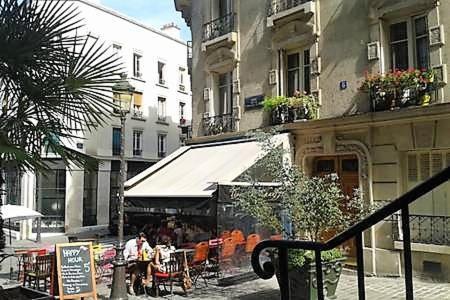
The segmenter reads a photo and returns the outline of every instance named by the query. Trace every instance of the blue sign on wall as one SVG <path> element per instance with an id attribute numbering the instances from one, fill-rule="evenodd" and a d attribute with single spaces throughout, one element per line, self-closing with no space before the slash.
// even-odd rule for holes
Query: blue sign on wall
<path id="1" fill-rule="evenodd" d="M 347 89 L 348 87 L 348 81 L 347 81 L 343 80 L 345 81 L 340 81 L 340 89 L 343 90 Z"/>
<path id="2" fill-rule="evenodd" d="M 264 95 L 255 95 L 257 96 L 246 97 L 245 100 L 245 108 L 252 108 L 261 107 L 264 100 Z"/>

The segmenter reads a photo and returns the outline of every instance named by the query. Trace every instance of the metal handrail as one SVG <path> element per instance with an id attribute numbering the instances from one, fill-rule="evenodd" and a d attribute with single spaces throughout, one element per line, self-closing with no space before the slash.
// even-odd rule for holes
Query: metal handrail
<path id="1" fill-rule="evenodd" d="M 269 5 L 267 9 L 267 17 L 270 17 L 279 13 L 298 6 L 311 1 L 313 0 L 274 0 L 269 3 Z"/>
<path id="2" fill-rule="evenodd" d="M 417 200 L 421 197 L 450 179 L 450 167 L 448 167 L 427 180 L 418 185 L 406 193 L 352 226 L 326 242 L 318 242 L 287 240 L 271 241 L 273 240 L 264 240 L 257 245 L 252 253 L 251 260 L 252 266 L 256 274 L 263 279 L 268 279 L 275 275 L 275 267 L 272 262 L 267 262 L 261 267 L 259 260 L 260 254 L 267 248 L 277 248 L 279 257 L 280 285 L 281 299 L 289 299 L 288 262 L 288 249 L 299 249 L 315 251 L 317 284 L 318 300 L 324 299 L 323 286 L 321 252 L 330 250 L 355 237 L 356 239 L 358 282 L 358 294 L 360 300 L 365 299 L 363 253 L 362 234 L 366 230 L 396 213 L 397 211 L 401 211 L 403 237 L 406 293 L 406 299 L 411 300 L 414 298 L 413 291 L 412 276 L 411 245 L 408 205 Z"/>

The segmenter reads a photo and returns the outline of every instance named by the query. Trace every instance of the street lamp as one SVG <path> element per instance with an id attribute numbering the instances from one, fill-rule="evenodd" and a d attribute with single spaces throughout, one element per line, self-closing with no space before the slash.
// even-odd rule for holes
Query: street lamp
<path id="1" fill-rule="evenodd" d="M 126 269 L 127 263 L 124 257 L 124 220 L 124 183 L 126 180 L 126 173 L 124 153 L 125 145 L 125 127 L 126 115 L 130 112 L 131 102 L 135 88 L 126 80 L 127 76 L 125 73 L 121 75 L 121 80 L 112 87 L 114 103 L 115 104 L 114 111 L 120 118 L 121 124 L 120 157 L 120 168 L 119 191 L 118 220 L 118 245 L 116 245 L 116 256 L 113 263 L 114 267 L 113 279 L 110 299 L 122 300 L 123 299 L 128 299 L 126 283 Z"/>

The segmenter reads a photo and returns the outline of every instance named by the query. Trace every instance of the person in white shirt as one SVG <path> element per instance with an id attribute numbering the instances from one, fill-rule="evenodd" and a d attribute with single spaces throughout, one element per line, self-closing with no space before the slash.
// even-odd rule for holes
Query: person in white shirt
<path id="1" fill-rule="evenodd" d="M 162 245 L 157 245 L 155 248 L 155 252 L 153 257 L 153 261 L 149 265 L 151 269 L 150 272 L 150 276 L 147 276 L 147 280 L 143 281 L 143 284 L 147 286 L 152 286 L 152 278 L 151 274 L 154 272 L 159 272 L 166 273 L 168 272 L 167 265 L 170 260 L 170 255 L 176 251 L 175 247 L 171 245 L 171 240 L 169 237 L 165 237 Z"/>
<path id="2" fill-rule="evenodd" d="M 141 260 L 145 257 L 149 261 L 153 256 L 153 249 L 149 245 L 147 241 L 145 233 L 139 233 L 136 237 L 130 240 L 125 244 L 124 255 L 125 260 L 128 262 L 128 271 L 130 274 L 130 283 L 131 285 L 129 291 L 131 295 L 134 295 L 134 286 L 136 278 L 139 272 L 136 262 L 137 260 Z M 151 274 L 151 267 L 148 263 L 147 272 L 147 279 Z"/>

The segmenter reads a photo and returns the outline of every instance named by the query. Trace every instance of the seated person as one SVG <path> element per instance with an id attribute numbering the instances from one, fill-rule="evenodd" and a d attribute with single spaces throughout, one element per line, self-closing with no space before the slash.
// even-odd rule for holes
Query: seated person
<path id="1" fill-rule="evenodd" d="M 139 269 L 136 263 L 137 260 L 141 260 L 143 256 L 147 256 L 149 259 L 153 257 L 153 250 L 147 242 L 145 233 L 139 233 L 135 238 L 128 241 L 125 246 L 124 253 L 124 257 L 128 264 L 128 272 L 130 273 L 131 281 L 130 294 L 134 296 L 134 289 L 133 289 L 136 278 L 139 272 Z M 147 276 L 151 276 L 151 268 L 150 263 L 147 268 Z"/>
<path id="2" fill-rule="evenodd" d="M 162 245 L 157 245 L 155 248 L 155 252 L 152 263 L 148 264 L 151 268 L 150 274 L 153 274 L 155 272 L 168 273 L 167 265 L 170 260 L 170 255 L 175 252 L 175 247 L 171 243 L 171 238 L 165 238 Z M 147 275 L 147 280 L 143 280 L 143 284 L 147 286 L 151 286 L 152 282 L 152 277 Z"/>

